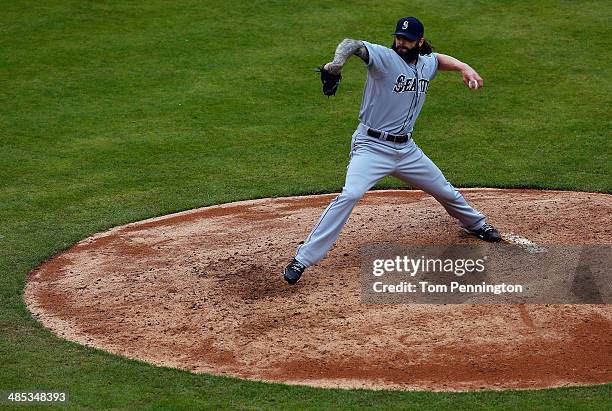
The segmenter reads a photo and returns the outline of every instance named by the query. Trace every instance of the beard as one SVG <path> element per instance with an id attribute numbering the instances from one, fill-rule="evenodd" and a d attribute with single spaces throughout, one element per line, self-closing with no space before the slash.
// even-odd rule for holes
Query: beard
<path id="1" fill-rule="evenodd" d="M 418 45 L 415 45 L 415 47 L 406 51 L 399 51 L 396 46 L 394 41 L 392 45 L 391 49 L 395 51 L 405 62 L 410 63 L 414 62 L 418 57 L 420 53 L 420 49 Z"/>

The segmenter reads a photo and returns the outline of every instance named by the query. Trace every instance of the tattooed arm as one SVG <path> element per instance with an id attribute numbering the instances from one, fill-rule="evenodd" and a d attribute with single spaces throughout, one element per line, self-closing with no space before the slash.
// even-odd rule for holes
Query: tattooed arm
<path id="1" fill-rule="evenodd" d="M 326 70 L 334 74 L 339 74 L 347 60 L 351 55 L 355 55 L 361 58 L 367 64 L 369 60 L 369 53 L 362 41 L 350 39 L 346 38 L 337 47 L 335 53 L 334 60 L 324 66 Z"/>

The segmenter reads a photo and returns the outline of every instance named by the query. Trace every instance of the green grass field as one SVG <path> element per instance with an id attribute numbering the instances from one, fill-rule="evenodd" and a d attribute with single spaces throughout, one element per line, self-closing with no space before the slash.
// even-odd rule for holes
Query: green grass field
<path id="1" fill-rule="evenodd" d="M 356 125 L 365 72 L 358 58 L 348 62 L 337 98 L 325 98 L 312 68 L 331 59 L 337 42 L 348 36 L 389 46 L 396 19 L 405 15 L 419 15 L 436 50 L 469 62 L 485 79 L 485 89 L 473 93 L 462 85 L 457 73 L 438 73 L 415 131 L 415 140 L 456 186 L 525 187 L 612 192 L 611 95 L 611 3 L 595 1 L 417 1 L 409 7 L 390 1 L 227 2 L 197 1 L 47 1 L 3 2 L 0 15 L 0 391 L 56 390 L 69 393 L 69 406 L 76 409 L 332 408 L 343 409 L 611 409 L 612 385 L 554 390 L 461 393 L 423 393 L 326 390 L 249 382 L 159 368 L 107 354 L 58 339 L 32 319 L 22 300 L 26 274 L 42 261 L 79 240 L 116 225 L 186 209 L 243 199 L 338 191 L 342 188 L 351 134 Z M 378 187 L 402 187 L 398 181 L 385 178 Z"/>

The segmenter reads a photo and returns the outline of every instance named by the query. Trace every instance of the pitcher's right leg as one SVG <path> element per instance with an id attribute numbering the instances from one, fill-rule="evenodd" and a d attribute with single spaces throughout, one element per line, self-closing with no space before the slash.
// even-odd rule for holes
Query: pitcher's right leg
<path id="1" fill-rule="evenodd" d="M 415 145 L 414 149 L 403 160 L 393 174 L 415 188 L 422 190 L 431 195 L 443 206 L 450 215 L 458 219 L 466 232 L 486 241 L 495 242 L 502 240 L 499 232 L 491 225 L 486 223 L 486 216 L 471 206 L 457 189 L 448 182 L 438 167 Z"/>

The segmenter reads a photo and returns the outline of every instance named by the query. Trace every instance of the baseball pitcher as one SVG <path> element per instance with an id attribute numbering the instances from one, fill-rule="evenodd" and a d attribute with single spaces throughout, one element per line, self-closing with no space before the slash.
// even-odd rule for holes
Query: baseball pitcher
<path id="1" fill-rule="evenodd" d="M 466 232 L 486 241 L 496 242 L 501 240 L 499 232 L 491 225 L 487 223 L 484 215 L 470 206 L 464 198 L 446 179 L 440 170 L 422 151 L 413 140 L 413 127 L 425 101 L 429 86 L 438 70 L 456 71 L 461 73 L 463 82 L 471 89 L 483 88 L 483 79 L 472 67 L 450 56 L 433 52 L 424 37 L 424 26 L 416 17 L 406 17 L 398 20 L 391 48 L 359 40 L 345 39 L 337 47 L 333 60 L 320 68 L 324 94 L 328 96 L 335 95 L 341 79 L 341 70 L 350 56 L 356 55 L 364 62 L 367 69 L 367 78 L 359 116 L 359 124 L 352 137 L 350 159 L 344 186 L 341 193 L 329 204 L 306 239 L 298 248 L 295 257 L 284 269 L 284 279 L 290 284 L 296 284 L 306 268 L 319 262 L 334 243 L 358 201 L 383 177 L 391 175 L 433 196 L 451 216 L 455 217 Z"/>

